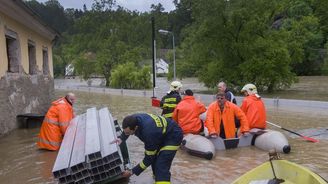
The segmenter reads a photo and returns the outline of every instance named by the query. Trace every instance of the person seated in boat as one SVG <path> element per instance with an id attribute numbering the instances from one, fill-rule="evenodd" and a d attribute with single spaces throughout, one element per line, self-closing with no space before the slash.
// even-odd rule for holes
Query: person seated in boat
<path id="1" fill-rule="evenodd" d="M 161 99 L 160 106 L 162 109 L 162 113 L 161 115 L 167 118 L 172 118 L 173 112 L 178 103 L 181 101 L 180 91 L 182 87 L 182 86 L 181 82 L 177 81 L 173 81 L 170 86 L 170 91 Z"/>
<path id="2" fill-rule="evenodd" d="M 237 105 L 237 103 L 236 99 L 234 95 L 228 88 L 226 83 L 222 81 L 217 84 L 218 90 L 218 92 L 223 92 L 227 95 L 225 95 L 226 100 L 231 102 Z M 237 130 L 240 126 L 240 123 L 238 119 L 236 118 L 235 117 L 235 122 Z"/>
<path id="3" fill-rule="evenodd" d="M 240 129 L 240 133 L 244 135 L 249 135 L 249 129 L 247 119 L 243 111 L 236 105 L 226 100 L 224 92 L 219 92 L 216 96 L 217 100 L 209 105 L 207 112 L 206 118 L 205 125 L 211 138 L 216 138 L 219 136 L 224 139 L 231 138 L 235 138 L 237 137 L 235 121 L 235 117 L 239 119 L 241 125 Z"/>
<path id="4" fill-rule="evenodd" d="M 218 90 L 218 92 L 223 92 L 227 95 L 225 97 L 227 101 L 229 101 L 237 105 L 237 103 L 236 99 L 234 95 L 228 88 L 226 83 L 222 81 L 217 84 Z"/>
<path id="5" fill-rule="evenodd" d="M 173 114 L 172 118 L 177 122 L 182 129 L 184 134 L 192 133 L 193 134 L 200 134 L 200 133 L 203 129 L 203 123 L 199 117 L 202 113 L 206 112 L 206 108 L 205 105 L 198 101 L 196 101 L 194 96 L 192 90 L 188 89 L 184 91 L 184 95 L 185 95 L 182 100 L 176 107 L 173 113 Z"/>
<path id="6" fill-rule="evenodd" d="M 242 89 L 241 91 L 244 95 L 245 97 L 242 102 L 241 108 L 242 110 L 245 114 L 247 118 L 249 124 L 249 128 L 252 129 L 252 128 L 265 129 L 266 127 L 266 112 L 265 107 L 260 95 L 258 95 L 257 89 L 255 85 L 253 84 L 246 84 Z"/>

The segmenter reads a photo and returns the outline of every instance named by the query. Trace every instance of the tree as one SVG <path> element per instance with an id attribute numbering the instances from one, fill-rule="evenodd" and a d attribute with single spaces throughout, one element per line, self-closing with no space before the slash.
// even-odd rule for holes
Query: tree
<path id="1" fill-rule="evenodd" d="M 118 65 L 112 72 L 111 85 L 111 86 L 116 88 L 133 89 L 147 89 L 151 87 L 151 85 L 150 78 L 151 80 L 150 71 L 150 67 L 144 67 L 140 69 L 136 67 L 134 63 L 130 62 L 127 63 Z"/>
<path id="2" fill-rule="evenodd" d="M 97 53 L 97 60 L 96 64 L 98 73 L 102 74 L 105 77 L 106 81 L 106 86 L 109 86 L 110 76 L 111 78 L 111 70 L 119 64 L 120 60 L 120 59 L 125 52 L 126 50 L 126 45 L 122 42 L 113 37 L 110 37 L 109 39 L 105 41 L 103 47 Z"/>
<path id="3" fill-rule="evenodd" d="M 195 72 L 207 87 L 214 87 L 218 81 L 223 80 L 235 86 L 241 87 L 246 83 L 255 83 L 260 90 L 266 90 L 270 91 L 284 87 L 288 87 L 294 80 L 294 75 L 290 70 L 291 59 L 286 45 L 287 37 L 286 31 L 282 30 L 273 30 L 271 26 L 274 20 L 274 16 L 283 10 L 281 2 L 275 1 L 266 1 L 258 0 L 250 2 L 248 1 L 236 1 L 212 0 L 205 3 L 198 1 L 193 1 L 192 7 L 195 20 L 194 24 L 190 28 L 188 35 L 182 46 L 184 63 L 192 63 L 197 68 Z"/>
<path id="4" fill-rule="evenodd" d="M 88 55 L 86 52 L 85 54 L 81 54 L 80 56 L 75 58 L 73 61 L 74 67 L 76 74 L 80 75 L 85 80 L 89 79 L 93 73 L 94 75 L 95 73 L 95 62 L 90 62 L 89 58 L 88 60 Z"/>
<path id="5" fill-rule="evenodd" d="M 39 14 L 42 19 L 49 25 L 50 25 L 55 29 L 61 33 L 65 31 L 66 31 L 69 26 L 69 21 L 65 14 L 64 9 L 61 5 L 57 0 L 49 0 L 44 3 L 40 3 L 35 0 L 30 0 L 32 1 L 26 1 L 25 3 Z"/>
<path id="6" fill-rule="evenodd" d="M 292 70 L 298 75 L 317 75 L 321 73 L 322 65 L 324 61 L 324 57 L 320 53 L 322 47 L 323 49 L 324 41 L 324 37 L 320 29 L 320 25 L 318 17 L 315 17 L 313 13 L 313 5 L 311 5 L 310 1 L 303 1 L 296 0 L 288 2 L 286 6 L 286 18 L 284 19 L 282 28 L 287 31 L 288 31 L 289 35 L 287 44 L 288 44 L 292 61 Z"/>

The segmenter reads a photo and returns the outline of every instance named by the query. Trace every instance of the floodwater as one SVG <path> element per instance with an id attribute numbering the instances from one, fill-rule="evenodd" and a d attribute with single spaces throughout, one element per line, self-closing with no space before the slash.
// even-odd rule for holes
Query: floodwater
<path id="1" fill-rule="evenodd" d="M 180 150 L 178 152 L 175 158 L 171 170 L 173 184 L 225 184 L 230 183 L 244 173 L 267 160 L 268 156 L 267 152 L 258 149 L 254 147 L 248 147 L 230 150 L 217 152 L 216 157 L 211 161 L 191 156 Z M 56 156 L 57 152 L 40 151 L 36 147 L 36 142 L 39 129 L 19 129 L 0 139 L 0 183 L 25 183 L 29 184 L 42 183 L 56 183 L 53 178 L 51 172 Z M 145 112 L 159 114 L 160 110 L 151 106 L 149 97 L 133 97 L 116 95 L 90 93 L 84 92 L 76 92 L 78 97 L 78 101 L 75 107 L 77 114 L 84 113 L 88 107 L 108 107 L 114 117 L 115 117 L 121 122 L 124 116 L 134 113 Z M 328 179 L 328 143 L 328 139 L 321 139 L 319 143 L 312 143 L 284 132 L 293 148 L 290 154 L 281 154 L 282 158 L 289 160 L 307 167 L 321 175 L 323 178 Z M 318 129 L 327 128 L 328 112 L 315 110 L 299 111 L 295 110 L 291 111 L 283 108 L 267 105 L 268 116 L 268 120 L 291 130 L 300 130 L 318 128 Z M 143 157 L 144 151 L 143 143 L 133 136 L 127 140 L 130 153 L 130 158 L 133 165 L 138 164 Z M 151 184 L 153 181 L 150 168 L 139 176 L 132 176 L 129 181 L 122 181 L 114 183 L 126 184 L 128 183 L 143 184 Z M 66 92 L 56 92 L 57 97 L 64 94 Z"/>

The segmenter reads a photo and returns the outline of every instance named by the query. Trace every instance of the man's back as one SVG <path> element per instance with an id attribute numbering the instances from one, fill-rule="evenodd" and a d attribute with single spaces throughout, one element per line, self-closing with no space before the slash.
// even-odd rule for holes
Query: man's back
<path id="1" fill-rule="evenodd" d="M 73 110 L 72 106 L 66 98 L 61 98 L 51 103 L 53 104 L 52 105 L 49 109 L 42 124 L 39 136 L 39 140 L 37 143 L 39 147 L 40 148 L 50 150 L 57 150 L 60 148 L 61 142 L 68 126 L 70 122 L 73 117 Z"/>
<path id="2" fill-rule="evenodd" d="M 181 102 L 179 103 L 174 111 L 173 115 L 173 119 L 177 122 L 182 129 L 184 134 L 189 133 L 198 134 L 202 128 L 202 124 L 199 116 L 206 111 L 206 107 L 201 103 L 196 101 L 194 97 L 192 96 L 185 96 Z"/>
<path id="3" fill-rule="evenodd" d="M 255 95 L 246 96 L 242 103 L 241 108 L 247 117 L 250 128 L 262 128 L 262 129 L 266 128 L 266 113 L 264 104 L 260 97 L 258 97 Z"/>
<path id="4" fill-rule="evenodd" d="M 163 109 L 162 114 L 164 117 L 171 118 L 173 114 L 173 112 L 178 103 L 181 101 L 181 97 L 179 93 L 176 91 L 172 91 L 170 92 L 162 98 L 160 105 L 162 109 Z"/>

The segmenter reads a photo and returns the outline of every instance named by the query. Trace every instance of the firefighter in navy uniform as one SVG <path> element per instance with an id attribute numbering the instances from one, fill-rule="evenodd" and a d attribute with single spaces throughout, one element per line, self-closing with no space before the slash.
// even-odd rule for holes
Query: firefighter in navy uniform
<path id="1" fill-rule="evenodd" d="M 163 110 L 161 115 L 167 118 L 172 118 L 174 109 L 181 100 L 180 89 L 181 91 L 182 86 L 181 82 L 177 81 L 173 81 L 170 86 L 170 90 L 162 99 L 160 103 L 160 106 Z"/>
<path id="2" fill-rule="evenodd" d="M 143 160 L 131 170 L 132 171 L 127 170 L 122 173 L 123 177 L 129 177 L 134 174 L 138 176 L 142 172 L 151 164 L 156 184 L 170 184 L 170 176 L 171 178 L 170 169 L 171 165 L 177 151 L 182 141 L 183 137 L 182 129 L 178 125 L 178 124 L 171 119 L 151 114 L 135 114 L 125 117 L 123 121 L 122 126 L 124 132 L 121 137 L 121 141 L 125 141 L 129 135 L 134 135 L 138 137 L 144 143 L 145 151 L 145 155 Z"/>

